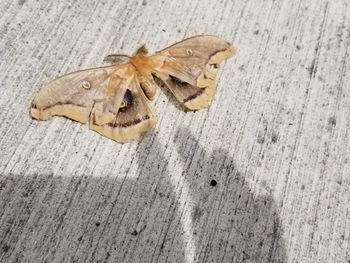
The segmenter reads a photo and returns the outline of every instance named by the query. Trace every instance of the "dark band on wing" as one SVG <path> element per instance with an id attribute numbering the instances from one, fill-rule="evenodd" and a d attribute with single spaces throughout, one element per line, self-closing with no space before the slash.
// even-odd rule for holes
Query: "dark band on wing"
<path id="1" fill-rule="evenodd" d="M 227 51 L 229 48 L 225 48 L 214 52 L 211 54 L 210 54 L 209 58 L 213 57 L 214 56 L 219 53 Z M 230 44 L 228 42 L 228 44 L 230 48 Z"/>
<path id="2" fill-rule="evenodd" d="M 190 96 L 183 101 L 185 103 L 191 100 L 195 99 L 205 92 L 206 89 L 204 88 L 199 89 L 195 94 L 194 94 Z"/>
<path id="3" fill-rule="evenodd" d="M 35 104 L 33 102 L 31 106 L 33 109 L 46 110 L 53 107 L 57 106 L 70 105 L 84 108 L 87 106 L 85 105 L 79 104 L 75 102 L 69 101 L 65 101 L 67 102 L 57 102 L 53 105 L 50 105 L 44 108 L 41 109 Z"/>
<path id="4" fill-rule="evenodd" d="M 147 115 L 140 118 L 130 121 L 123 123 L 108 123 L 107 125 L 110 127 L 114 128 L 119 127 L 126 128 L 132 126 L 134 126 L 142 122 L 143 121 L 147 120 L 151 118 L 151 117 Z"/>
<path id="5" fill-rule="evenodd" d="M 170 75 L 169 76 L 170 80 L 175 84 L 180 85 L 188 84 L 187 82 L 183 81 L 180 79 L 174 76 Z"/>

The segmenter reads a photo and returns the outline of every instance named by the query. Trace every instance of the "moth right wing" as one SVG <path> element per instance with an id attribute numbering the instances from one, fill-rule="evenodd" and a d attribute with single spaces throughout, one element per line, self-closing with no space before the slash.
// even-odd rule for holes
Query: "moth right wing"
<path id="1" fill-rule="evenodd" d="M 194 110 L 207 107 L 213 98 L 216 91 L 216 85 L 215 80 L 217 72 L 221 62 L 226 59 L 233 56 L 235 49 L 230 43 L 223 39 L 215 36 L 207 35 L 201 35 L 186 39 L 158 52 L 154 55 L 150 57 L 156 65 L 154 69 L 156 76 L 162 80 L 180 102 L 189 109 Z"/>

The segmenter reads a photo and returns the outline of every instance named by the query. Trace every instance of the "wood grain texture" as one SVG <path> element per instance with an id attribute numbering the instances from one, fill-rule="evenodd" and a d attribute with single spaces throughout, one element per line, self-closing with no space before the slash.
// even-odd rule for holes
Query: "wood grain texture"
<path id="1" fill-rule="evenodd" d="M 350 8 L 347 0 L 275 1 L 271 0 L 225 1 L 111 1 L 68 1 L 2 0 L 0 4 L 0 217 L 0 262 L 350 262 L 350 113 L 350 64 L 349 56 L 350 34 Z M 153 104 L 160 117 L 155 131 L 138 142 L 121 145 L 102 137 L 80 124 L 58 117 L 46 122 L 33 121 L 29 115 L 30 102 L 43 84 L 61 74 L 77 69 L 101 65 L 104 57 L 112 53 L 131 53 L 144 42 L 152 53 L 184 38 L 203 33 L 219 35 L 239 47 L 236 57 L 224 63 L 219 75 L 216 98 L 208 109 L 195 112 L 184 112 L 166 90 L 159 92 Z"/>

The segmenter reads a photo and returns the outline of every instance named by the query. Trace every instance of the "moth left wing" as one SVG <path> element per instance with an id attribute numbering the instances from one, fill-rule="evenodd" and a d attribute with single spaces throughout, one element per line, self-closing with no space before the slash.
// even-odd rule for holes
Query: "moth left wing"
<path id="1" fill-rule="evenodd" d="M 156 125 L 157 117 L 150 105 L 148 100 L 138 84 L 134 67 L 129 64 L 118 66 L 115 65 L 104 67 L 82 70 L 64 75 L 50 82 L 46 86 L 42 88 L 34 99 L 31 106 L 31 114 L 33 118 L 41 120 L 46 120 L 55 115 L 63 116 L 74 120 L 83 123 L 89 122 L 90 129 L 94 130 L 102 135 L 121 143 L 136 139 Z"/>
<path id="2" fill-rule="evenodd" d="M 162 80 L 180 102 L 189 109 L 194 110 L 207 107 L 212 100 L 216 90 L 216 85 L 215 80 L 220 63 L 227 58 L 232 57 L 235 52 L 234 48 L 230 43 L 223 39 L 215 36 L 203 35 L 186 39 L 156 53 L 151 58 L 156 66 L 154 70 L 156 76 Z"/>
<path id="3" fill-rule="evenodd" d="M 53 80 L 41 89 L 34 99 L 31 105 L 31 114 L 33 118 L 40 120 L 46 120 L 53 116 L 57 115 L 66 117 L 85 124 L 88 121 L 90 113 L 96 100 L 103 100 L 105 96 L 104 93 L 105 88 L 108 84 L 112 73 L 116 71 L 116 66 L 106 66 L 108 67 L 92 68 L 78 71 L 66 74 Z"/>

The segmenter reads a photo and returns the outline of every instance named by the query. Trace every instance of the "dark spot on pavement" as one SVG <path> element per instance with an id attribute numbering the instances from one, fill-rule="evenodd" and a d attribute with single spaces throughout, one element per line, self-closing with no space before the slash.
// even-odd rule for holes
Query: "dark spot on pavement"
<path id="1" fill-rule="evenodd" d="M 278 135 L 274 132 L 272 132 L 271 139 L 272 143 L 276 143 L 278 139 Z"/>
<path id="2" fill-rule="evenodd" d="M 214 187 L 217 185 L 217 181 L 213 179 L 212 181 L 211 179 L 210 185 Z"/>
<path id="3" fill-rule="evenodd" d="M 335 117 L 331 117 L 329 118 L 328 119 L 328 124 L 334 126 L 336 125 L 336 118 Z"/>
<path id="4" fill-rule="evenodd" d="M 10 248 L 11 247 L 7 244 L 5 244 L 2 246 L 2 250 L 5 252 L 7 252 Z"/>

